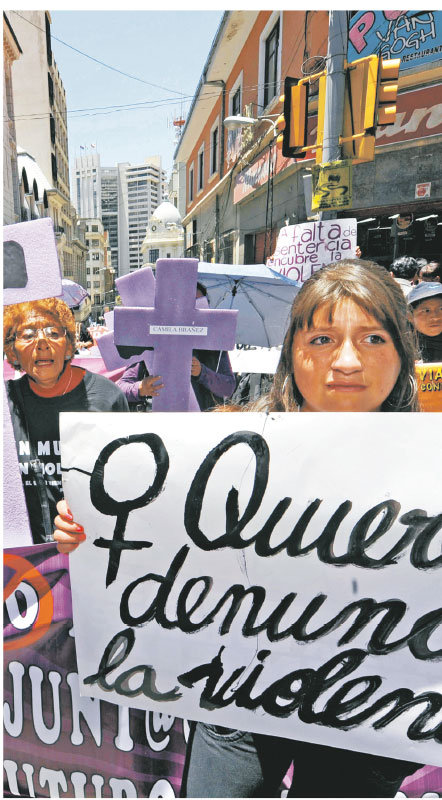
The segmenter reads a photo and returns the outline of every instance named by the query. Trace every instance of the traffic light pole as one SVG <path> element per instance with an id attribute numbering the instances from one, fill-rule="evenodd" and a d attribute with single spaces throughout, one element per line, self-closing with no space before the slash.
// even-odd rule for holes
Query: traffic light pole
<path id="1" fill-rule="evenodd" d="M 329 10 L 329 25 L 327 63 L 325 112 L 324 127 L 322 162 L 326 163 L 340 159 L 341 153 L 339 138 L 342 134 L 343 128 L 345 85 L 345 60 L 347 55 L 348 27 L 347 12 L 343 10 Z M 320 212 L 320 219 L 334 219 L 338 216 L 336 211 Z"/>

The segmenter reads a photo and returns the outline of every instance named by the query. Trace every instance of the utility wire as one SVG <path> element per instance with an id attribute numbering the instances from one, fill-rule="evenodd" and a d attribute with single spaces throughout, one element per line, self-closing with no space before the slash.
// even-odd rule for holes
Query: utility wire
<path id="1" fill-rule="evenodd" d="M 174 94 L 184 97 L 185 95 L 181 92 L 161 86 L 125 72 L 94 57 L 69 44 L 56 36 L 51 32 L 51 38 L 69 48 L 70 49 L 104 67 L 120 74 L 124 76 L 153 87 L 172 92 Z M 35 24 L 13 9 L 12 13 L 24 20 L 34 27 L 46 34 L 46 30 Z"/>

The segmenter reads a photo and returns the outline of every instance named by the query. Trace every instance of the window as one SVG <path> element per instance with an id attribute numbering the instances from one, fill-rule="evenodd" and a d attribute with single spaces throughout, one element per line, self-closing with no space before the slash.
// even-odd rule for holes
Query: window
<path id="1" fill-rule="evenodd" d="M 100 288 L 100 281 L 94 280 L 93 284 L 94 288 Z"/>
<path id="2" fill-rule="evenodd" d="M 233 264 L 233 256 L 234 236 L 233 232 L 229 232 L 222 235 L 221 238 L 220 245 L 221 263 L 228 264 Z"/>
<path id="3" fill-rule="evenodd" d="M 52 144 L 55 144 L 56 135 L 56 131 L 55 120 L 54 116 L 51 113 L 50 118 L 50 137 Z"/>
<path id="4" fill-rule="evenodd" d="M 91 282 L 89 279 L 87 282 L 87 288 L 89 289 L 91 286 Z"/>
<path id="5" fill-rule="evenodd" d="M 95 239 L 92 239 L 90 243 L 90 246 L 95 247 L 99 247 L 99 240 Z"/>
<path id="6" fill-rule="evenodd" d="M 87 267 L 86 272 L 88 275 L 89 275 L 91 271 L 89 267 Z"/>
<path id="7" fill-rule="evenodd" d="M 98 225 L 92 225 L 91 229 L 93 233 L 94 232 L 98 232 L 99 228 L 98 229 Z"/>
<path id="8" fill-rule="evenodd" d="M 56 158 L 54 154 L 51 154 L 51 158 L 52 176 L 54 183 L 57 181 L 57 163 Z"/>
<path id="9" fill-rule="evenodd" d="M 198 191 L 201 191 L 203 189 L 204 181 L 204 147 L 203 145 L 198 154 Z"/>
<path id="10" fill-rule="evenodd" d="M 192 165 L 189 170 L 189 186 L 188 193 L 189 203 L 192 203 L 194 198 L 194 169 L 193 165 Z"/>
<path id="11" fill-rule="evenodd" d="M 214 174 L 218 169 L 218 145 L 219 129 L 218 123 L 211 133 L 211 142 L 210 165 L 210 175 Z"/>
<path id="12" fill-rule="evenodd" d="M 100 295 L 101 294 L 94 294 L 94 304 L 96 305 L 100 305 L 101 300 Z"/>
<path id="13" fill-rule="evenodd" d="M 98 267 L 93 267 L 93 274 L 95 275 L 99 274 L 100 270 L 100 268 Z"/>
<path id="14" fill-rule="evenodd" d="M 101 260 L 100 259 L 100 254 L 98 253 L 92 253 L 92 260 L 97 261 Z"/>
<path id="15" fill-rule="evenodd" d="M 52 64 L 51 35 L 50 28 L 50 23 L 47 14 L 45 14 L 45 28 L 46 40 L 47 62 L 50 67 Z"/>
<path id="16" fill-rule="evenodd" d="M 54 87 L 52 78 L 50 74 L 48 72 L 48 89 L 50 105 L 53 106 L 54 102 Z"/>
<path id="17" fill-rule="evenodd" d="M 192 223 L 192 246 L 196 245 L 197 243 L 197 220 L 193 218 Z"/>
<path id="18" fill-rule="evenodd" d="M 264 80 L 264 91 L 263 102 L 265 108 L 278 92 L 278 59 L 279 37 L 279 18 L 265 42 Z"/>
<path id="19" fill-rule="evenodd" d="M 232 115 L 237 116 L 235 115 L 240 115 L 241 111 L 241 86 L 239 86 L 237 90 L 235 92 L 232 98 Z"/>
<path id="20" fill-rule="evenodd" d="M 150 249 L 149 252 L 149 263 L 153 263 L 157 261 L 159 258 L 159 249 Z"/>

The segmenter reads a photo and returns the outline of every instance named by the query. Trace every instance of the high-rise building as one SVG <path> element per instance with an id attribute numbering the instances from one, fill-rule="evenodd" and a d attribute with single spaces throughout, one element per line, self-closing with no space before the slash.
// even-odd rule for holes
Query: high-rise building
<path id="1" fill-rule="evenodd" d="M 118 173 L 117 168 L 110 168 L 102 167 L 101 172 L 101 214 L 104 230 L 108 232 L 108 240 L 111 253 L 112 267 L 118 275 Z"/>
<path id="2" fill-rule="evenodd" d="M 12 69 L 12 83 L 17 145 L 32 157 L 53 189 L 57 192 L 60 201 L 53 217 L 62 271 L 72 274 L 72 219 L 70 199 L 66 99 L 64 87 L 51 49 L 50 15 L 48 11 L 17 10 L 10 13 L 10 20 L 23 52 Z"/>
<path id="3" fill-rule="evenodd" d="M 161 156 L 153 156 L 145 160 L 143 164 L 133 166 L 127 162 L 117 164 L 118 180 L 119 228 L 118 232 L 119 244 L 118 271 L 120 276 L 142 267 L 143 263 L 143 257 L 141 249 L 146 233 L 146 228 L 153 211 L 161 204 L 166 188 L 166 173 L 161 169 Z"/>
<path id="4" fill-rule="evenodd" d="M 101 218 L 101 174 L 100 157 L 98 153 L 94 151 L 80 156 L 75 159 L 75 200 L 78 215 L 82 218 Z"/>
<path id="5" fill-rule="evenodd" d="M 99 154 L 95 151 L 85 153 L 76 159 L 73 190 L 75 194 L 76 205 L 79 216 L 86 219 L 100 219 L 108 236 L 113 268 L 118 275 L 126 274 L 143 266 L 143 258 L 141 248 L 145 237 L 147 224 L 153 212 L 161 203 L 166 190 L 166 174 L 161 168 L 161 157 L 157 156 L 147 158 L 143 164 L 133 166 L 128 162 L 120 163 L 115 167 L 101 167 Z"/>

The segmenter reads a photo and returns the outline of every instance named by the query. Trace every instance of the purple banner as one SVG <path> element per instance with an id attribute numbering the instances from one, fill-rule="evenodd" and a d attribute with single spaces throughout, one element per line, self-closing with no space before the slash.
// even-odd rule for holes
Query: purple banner
<path id="1" fill-rule="evenodd" d="M 184 728 L 187 724 L 168 715 L 120 707 L 113 704 L 79 696 L 71 604 L 71 595 L 67 556 L 59 555 L 54 544 L 8 549 L 4 554 L 5 641 L 4 662 L 4 744 L 5 796 L 38 797 L 174 797 L 179 795 L 185 750 Z"/>
<path id="2" fill-rule="evenodd" d="M 68 557 L 59 554 L 53 544 L 10 549 L 4 552 L 5 645 L 4 652 L 4 739 L 5 797 L 132 797 L 179 797 L 188 725 L 168 715 L 125 708 L 95 699 L 79 696 L 72 617 Z M 442 797 L 442 769 L 426 766 L 404 781 L 398 797 Z"/>

